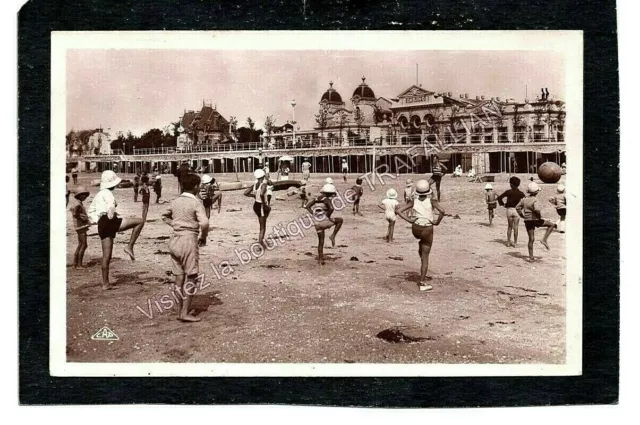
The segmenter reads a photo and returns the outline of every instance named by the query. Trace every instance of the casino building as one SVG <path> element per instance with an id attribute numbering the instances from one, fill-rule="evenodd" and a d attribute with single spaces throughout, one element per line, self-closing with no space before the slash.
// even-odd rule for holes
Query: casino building
<path id="1" fill-rule="evenodd" d="M 356 87 L 347 104 L 332 82 L 320 98 L 315 127 L 311 130 L 296 132 L 300 147 L 321 148 L 341 148 L 363 146 L 374 144 L 381 146 L 381 161 L 386 147 L 399 146 L 425 145 L 453 167 L 460 164 L 465 172 L 473 166 L 479 173 L 517 172 L 522 173 L 534 170 L 538 165 L 547 160 L 561 163 L 565 161 L 565 140 L 564 135 L 565 103 L 549 94 L 548 89 L 541 89 L 541 94 L 534 100 L 525 99 L 521 102 L 482 95 L 471 96 L 467 93 L 455 95 L 451 92 L 434 92 L 417 85 L 412 85 L 393 97 L 377 97 L 363 76 L 362 83 Z M 293 137 L 292 131 L 282 133 L 275 132 L 272 136 L 276 141 Z M 421 168 L 431 169 L 426 157 L 418 160 L 425 163 Z"/>

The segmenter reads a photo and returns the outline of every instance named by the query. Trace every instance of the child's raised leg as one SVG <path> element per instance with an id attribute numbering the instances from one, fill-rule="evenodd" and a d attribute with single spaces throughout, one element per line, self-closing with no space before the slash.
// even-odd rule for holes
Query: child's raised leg
<path id="1" fill-rule="evenodd" d="M 113 243 L 113 238 L 108 237 L 101 240 L 102 250 L 103 254 L 101 263 L 102 281 L 102 290 L 108 290 L 113 288 L 109 281 L 109 273 L 110 263 L 112 255 Z"/>
<path id="2" fill-rule="evenodd" d="M 540 243 L 548 250 L 549 250 L 549 246 L 547 240 L 550 235 L 556 227 L 556 226 L 553 222 L 546 220 L 545 221 L 542 227 L 547 227 L 547 229 L 543 238 Z"/>
<path id="3" fill-rule="evenodd" d="M 216 203 L 217 202 L 218 209 L 218 213 L 220 213 L 221 209 L 222 194 L 220 193 L 215 193 L 212 198 L 212 204 Z"/>
<path id="4" fill-rule="evenodd" d="M 127 247 L 124 248 L 124 252 L 128 254 L 132 261 L 135 261 L 134 250 L 133 250 L 135 242 L 140 234 L 145 222 L 140 218 L 134 217 L 136 218 L 125 218 L 123 219 L 119 229 L 120 232 L 133 228 L 133 230 Z"/>
<path id="5" fill-rule="evenodd" d="M 335 240 L 336 236 L 343 224 L 343 219 L 338 217 L 333 219 L 335 223 L 334 229 L 332 234 L 329 238 L 332 243 L 332 247 L 335 247 Z"/>

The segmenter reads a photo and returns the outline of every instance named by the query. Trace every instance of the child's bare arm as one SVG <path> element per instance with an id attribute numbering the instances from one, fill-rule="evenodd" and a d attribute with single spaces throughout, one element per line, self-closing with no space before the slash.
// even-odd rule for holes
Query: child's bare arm
<path id="1" fill-rule="evenodd" d="M 253 185 L 251 186 L 245 190 L 244 195 L 245 196 L 250 197 L 254 196 L 252 195 L 253 189 Z"/>
<path id="2" fill-rule="evenodd" d="M 162 221 L 167 224 L 171 226 L 172 224 L 173 219 L 172 218 L 172 211 L 170 205 L 162 214 Z"/>
<path id="3" fill-rule="evenodd" d="M 523 210 L 524 206 L 524 204 L 523 200 L 520 200 L 516 207 L 516 211 L 521 218 L 524 218 Z"/>
<path id="4" fill-rule="evenodd" d="M 438 225 L 439 225 L 445 215 L 445 211 L 442 207 L 437 200 L 432 199 L 431 201 L 432 207 L 438 211 L 439 215 L 435 222 L 433 224 L 437 226 Z"/>
<path id="5" fill-rule="evenodd" d="M 314 205 L 318 202 L 317 199 L 318 198 L 311 198 L 313 199 L 309 200 L 305 206 L 305 210 L 306 208 L 313 216 L 313 212 L 311 208 Z"/>
<path id="6" fill-rule="evenodd" d="M 200 234 L 199 239 L 200 245 L 205 245 L 209 230 L 209 220 L 204 209 L 203 204 L 199 203 L 196 209 L 196 218 L 199 224 L 200 228 Z"/>
<path id="7" fill-rule="evenodd" d="M 409 203 L 401 207 L 397 208 L 396 213 L 399 216 L 404 220 L 410 223 L 414 223 L 416 220 L 416 218 L 411 218 L 406 215 L 406 212 L 412 209 L 413 207 L 413 201 L 410 201 Z"/>

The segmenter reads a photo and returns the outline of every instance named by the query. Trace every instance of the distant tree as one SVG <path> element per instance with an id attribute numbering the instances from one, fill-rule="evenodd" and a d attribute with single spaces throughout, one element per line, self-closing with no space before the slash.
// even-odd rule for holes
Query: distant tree
<path id="1" fill-rule="evenodd" d="M 270 115 L 266 117 L 264 125 L 264 129 L 268 138 L 270 138 L 270 137 L 273 132 L 274 127 L 275 129 L 275 120 L 273 116 L 274 115 Z"/>
<path id="2" fill-rule="evenodd" d="M 136 143 L 136 147 L 146 148 L 150 148 L 161 147 L 164 141 L 164 133 L 160 129 L 154 128 L 144 133 Z"/>
<path id="3" fill-rule="evenodd" d="M 251 132 L 249 133 L 250 135 L 249 143 L 251 143 L 253 140 L 253 132 L 255 128 L 255 121 L 252 120 L 249 116 L 246 120 L 247 126 Z"/>
<path id="4" fill-rule="evenodd" d="M 246 127 L 241 127 L 237 129 L 238 135 L 238 143 L 249 143 L 253 140 L 258 140 L 263 133 L 262 129 L 257 130 Z"/>
<path id="5" fill-rule="evenodd" d="M 238 132 L 238 127 L 237 129 L 238 122 L 236 117 L 232 116 L 231 115 L 229 122 L 229 131 L 231 138 L 235 141 L 237 141 L 239 137 Z"/>

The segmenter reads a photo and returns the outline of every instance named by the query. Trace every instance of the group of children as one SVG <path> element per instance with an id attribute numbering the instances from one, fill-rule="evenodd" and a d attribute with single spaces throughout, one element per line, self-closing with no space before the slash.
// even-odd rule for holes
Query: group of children
<path id="1" fill-rule="evenodd" d="M 518 224 L 521 217 L 524 221 L 528 236 L 528 248 L 529 254 L 528 261 L 534 262 L 533 250 L 535 239 L 535 229 L 541 227 L 547 228 L 540 243 L 548 250 L 549 249 L 548 238 L 555 229 L 564 233 L 566 216 L 566 197 L 564 193 L 565 189 L 563 184 L 556 185 L 557 195 L 548 200 L 554 205 L 560 219 L 555 223 L 541 217 L 541 209 L 536 196 L 541 190 L 537 183 L 531 181 L 527 187 L 527 196 L 519 190 L 520 181 L 518 177 L 512 176 L 509 181 L 511 187 L 500 195 L 496 195 L 490 183 L 485 186 L 485 200 L 488 210 L 490 226 L 494 217 L 494 211 L 498 204 L 505 207 L 508 225 L 507 232 L 507 246 L 515 247 L 518 239 Z M 513 242 L 511 242 L 512 231 L 514 236 Z"/>
<path id="2" fill-rule="evenodd" d="M 182 180 L 182 191 L 179 197 L 171 202 L 162 216 L 163 221 L 174 229 L 169 244 L 175 279 L 175 290 L 180 292 L 178 320 L 193 322 L 201 320 L 190 313 L 191 295 L 185 289 L 187 285 L 194 285 L 199 273 L 199 247 L 206 245 L 211 209 L 215 203 L 220 214 L 222 196 L 214 178 L 206 175 L 201 178 L 195 174 L 187 174 Z M 109 279 L 109 270 L 114 240 L 117 233 L 132 229 L 131 237 L 124 251 L 135 262 L 134 245 L 141 232 L 147 217 L 150 193 L 148 175 L 140 176 L 141 187 L 135 189 L 135 202 L 139 191 L 143 202 L 142 218 L 121 218 L 116 211 L 117 203 L 112 192 L 122 180 L 112 171 L 104 171 L 101 177 L 100 187 L 87 212 L 83 204 L 90 192 L 81 186 L 76 188 L 74 198 L 79 202 L 71 209 L 78 238 L 78 246 L 74 254 L 74 267 L 82 266 L 82 260 L 87 247 L 87 229 L 97 224 L 103 252 L 101 265 L 103 290 L 112 289 Z M 385 199 L 381 201 L 380 208 L 384 210 L 388 226 L 384 240 L 393 243 L 395 223 L 398 216 L 411 224 L 412 234 L 418 241 L 418 251 L 421 261 L 419 289 L 424 292 L 432 289 L 427 275 L 431 248 L 434 236 L 434 226 L 438 226 L 446 214 L 431 188 L 435 184 L 437 189 L 437 179 L 420 180 L 414 185 L 410 178 L 404 191 L 404 205 L 399 204 L 397 191 L 392 188 L 387 190 Z M 535 239 L 535 228 L 542 227 L 547 229 L 541 243 L 548 249 L 547 239 L 555 227 L 563 230 L 566 213 L 566 199 L 563 186 L 558 184 L 558 194 L 549 200 L 557 209 L 560 220 L 557 224 L 541 218 L 541 209 L 536 196 L 541 190 L 535 182 L 530 182 L 527 188 L 528 198 L 519 190 L 520 180 L 513 176 L 509 181 L 511 188 L 497 197 L 489 183 L 484 189 L 491 224 L 498 204 L 506 208 L 508 221 L 507 244 L 514 247 L 517 242 L 519 219 L 523 217 L 529 238 L 529 261 L 533 261 L 533 243 Z M 327 178 L 318 196 L 309 199 L 305 180 L 301 192 L 302 206 L 313 216 L 315 229 L 318 236 L 318 260 L 320 265 L 324 264 L 325 231 L 334 228 L 329 239 L 334 247 L 337 235 L 344 223 L 342 218 L 333 216 L 335 211 L 332 201 L 338 193 L 331 177 Z M 254 171 L 255 182 L 243 193 L 254 200 L 253 209 L 258 218 L 260 228 L 259 241 L 266 248 L 265 237 L 267 219 L 271 211 L 270 201 L 273 185 L 262 168 Z M 360 201 L 364 193 L 362 179 L 358 178 L 350 191 L 354 215 L 360 214 Z M 514 237 L 512 244 L 511 237 L 513 231 Z"/>

